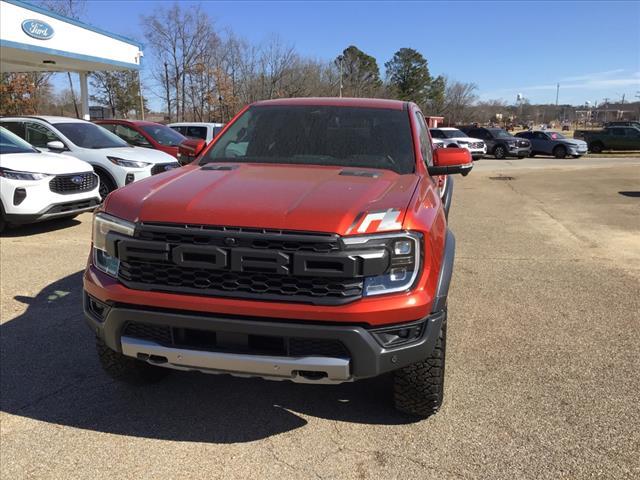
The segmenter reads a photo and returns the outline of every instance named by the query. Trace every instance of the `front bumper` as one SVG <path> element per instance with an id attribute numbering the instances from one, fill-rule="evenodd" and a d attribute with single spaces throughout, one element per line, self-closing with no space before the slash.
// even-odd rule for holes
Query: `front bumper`
<path id="1" fill-rule="evenodd" d="M 508 156 L 514 157 L 525 157 L 530 155 L 531 153 L 531 147 L 523 147 L 516 146 L 512 147 L 508 147 Z"/>
<path id="2" fill-rule="evenodd" d="M 36 213 L 9 213 L 5 214 L 6 221 L 11 224 L 16 225 L 20 225 L 67 217 L 76 215 L 85 212 L 94 210 L 99 205 L 101 201 L 99 197 L 94 197 L 81 200 L 59 203 L 49 206 Z"/>
<path id="3" fill-rule="evenodd" d="M 289 380 L 301 383 L 339 383 L 380 375 L 425 359 L 433 350 L 442 325 L 446 320 L 446 311 L 440 311 L 408 324 L 396 324 L 392 328 L 420 327 L 420 333 L 408 343 L 394 347 L 384 347 L 378 336 L 381 329 L 366 328 L 360 325 L 312 324 L 302 321 L 283 321 L 279 319 L 252 318 L 205 314 L 194 312 L 152 310 L 128 305 L 116 304 L 97 309 L 90 296 L 84 292 L 84 313 L 89 326 L 111 349 L 154 365 L 181 370 L 192 370 L 210 373 L 226 373 L 239 376 L 253 376 L 278 380 Z M 317 355 L 293 356 L 256 354 L 250 351 L 235 351 L 225 348 L 212 347 L 207 349 L 127 336 L 122 333 L 129 322 L 153 326 L 161 326 L 199 331 L 206 335 L 224 335 L 233 338 L 255 336 L 338 341 L 345 347 L 346 355 Z"/>

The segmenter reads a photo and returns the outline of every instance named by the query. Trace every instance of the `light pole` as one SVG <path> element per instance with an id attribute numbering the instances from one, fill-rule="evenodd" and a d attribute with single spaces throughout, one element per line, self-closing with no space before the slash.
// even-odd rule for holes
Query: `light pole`
<path id="1" fill-rule="evenodd" d="M 343 94 L 343 62 L 344 58 L 343 54 L 338 56 L 339 64 L 339 97 L 342 98 Z"/>

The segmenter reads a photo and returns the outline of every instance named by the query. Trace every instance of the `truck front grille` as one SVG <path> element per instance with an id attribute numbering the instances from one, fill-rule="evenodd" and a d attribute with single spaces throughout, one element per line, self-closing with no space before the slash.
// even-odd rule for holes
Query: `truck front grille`
<path id="1" fill-rule="evenodd" d="M 94 190 L 98 185 L 98 178 L 96 174 L 92 172 L 86 172 L 84 173 L 66 175 L 59 175 L 50 180 L 49 185 L 51 191 L 60 194 L 72 194 Z"/>
<path id="2" fill-rule="evenodd" d="M 146 224 L 138 225 L 134 238 L 119 238 L 117 250 L 120 261 L 118 277 L 121 283 L 132 289 L 213 296 L 332 305 L 346 303 L 362 297 L 364 286 L 364 273 L 375 275 L 384 272 L 388 265 L 388 254 L 376 247 L 379 255 L 358 257 L 358 252 L 345 252 L 339 236 L 333 234 L 289 232 L 261 229 L 183 225 Z"/>
<path id="3" fill-rule="evenodd" d="M 126 284 L 133 283 L 139 288 L 146 288 L 152 290 L 170 290 L 199 294 L 244 297 L 258 297 L 266 299 L 327 298 L 342 300 L 361 295 L 363 287 L 362 279 L 302 278 L 284 275 L 248 272 L 228 272 L 182 267 L 167 263 L 135 262 L 120 262 L 119 278 Z"/>
<path id="4" fill-rule="evenodd" d="M 237 333 L 227 334 L 220 332 L 192 329 L 160 325 L 154 325 L 137 322 L 126 322 L 121 335 L 155 342 L 164 346 L 185 348 L 199 350 L 242 354 L 287 356 L 292 357 L 319 356 L 338 358 L 350 358 L 349 352 L 345 345 L 338 340 L 309 338 L 270 336 Z"/>

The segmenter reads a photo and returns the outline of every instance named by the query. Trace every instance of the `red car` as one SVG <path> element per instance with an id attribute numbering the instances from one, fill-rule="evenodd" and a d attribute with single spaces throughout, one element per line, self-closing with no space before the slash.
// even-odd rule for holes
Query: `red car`
<path id="1" fill-rule="evenodd" d="M 446 221 L 453 185 L 449 179 L 443 199 L 440 194 L 439 176 L 459 173 L 466 176 L 474 165 L 467 149 L 455 148 L 432 149 L 429 130 L 420 109 L 414 103 L 377 99 L 304 98 L 260 101 L 242 110 L 192 164 L 139 181 L 113 192 L 95 214 L 91 254 L 84 276 L 84 313 L 97 339 L 97 352 L 105 372 L 119 380 L 132 383 L 157 381 L 171 369 L 249 376 L 306 383 L 335 384 L 392 373 L 395 383 L 389 393 L 400 411 L 423 418 L 437 412 L 443 400 L 448 295 L 456 244 Z"/>
<path id="2" fill-rule="evenodd" d="M 164 125 L 158 123 L 145 121 L 113 119 L 107 120 L 97 120 L 93 122 L 98 124 L 114 133 L 127 142 L 134 146 L 157 149 L 176 157 L 180 163 L 185 164 L 190 162 L 205 147 L 205 141 L 194 139 L 189 139 L 176 131 Z"/>

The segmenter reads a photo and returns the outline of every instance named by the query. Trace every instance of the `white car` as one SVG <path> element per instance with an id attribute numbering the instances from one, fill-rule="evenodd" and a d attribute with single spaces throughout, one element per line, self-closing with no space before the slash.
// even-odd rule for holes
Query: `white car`
<path id="1" fill-rule="evenodd" d="M 442 140 L 448 147 L 452 147 L 456 146 L 460 148 L 466 148 L 471 153 L 473 160 L 478 160 L 484 157 L 487 152 L 487 147 L 485 143 L 482 139 L 473 138 L 469 137 L 459 129 L 447 127 L 443 127 L 439 128 L 430 128 L 430 131 L 432 138 Z"/>
<path id="2" fill-rule="evenodd" d="M 90 122 L 73 118 L 44 116 L 36 117 L 5 117 L 0 119 L 0 124 L 40 150 L 69 155 L 91 164 L 100 178 L 100 193 L 103 198 L 111 191 L 130 183 L 179 166 L 175 158 L 161 151 L 131 146 L 119 137 L 104 128 Z"/>
<path id="3" fill-rule="evenodd" d="M 166 125 L 188 138 L 205 139 L 207 146 L 226 124 L 223 123 L 191 122 L 179 122 Z"/>
<path id="4" fill-rule="evenodd" d="M 69 156 L 41 152 L 5 128 L 0 127 L 0 232 L 9 224 L 24 224 L 56 218 L 73 216 L 95 208 L 101 201 L 99 193 L 99 178 L 88 163 Z"/>

